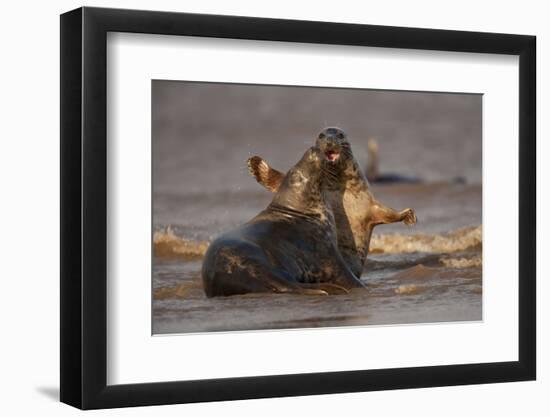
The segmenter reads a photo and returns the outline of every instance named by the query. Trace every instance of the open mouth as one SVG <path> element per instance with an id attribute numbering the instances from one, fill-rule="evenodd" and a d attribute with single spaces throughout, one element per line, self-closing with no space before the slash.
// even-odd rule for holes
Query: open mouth
<path id="1" fill-rule="evenodd" d="M 340 155 L 341 154 L 337 151 L 333 150 L 327 150 L 326 152 L 325 150 L 325 155 L 328 161 L 333 162 L 337 161 L 339 159 Z"/>

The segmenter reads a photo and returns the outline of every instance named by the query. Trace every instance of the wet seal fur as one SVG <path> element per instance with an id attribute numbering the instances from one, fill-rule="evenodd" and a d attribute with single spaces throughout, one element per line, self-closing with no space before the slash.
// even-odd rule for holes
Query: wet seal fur
<path id="1" fill-rule="evenodd" d="M 338 127 L 330 127 L 321 131 L 316 140 L 316 144 L 325 154 L 333 160 L 324 171 L 326 179 L 326 198 L 334 215 L 337 233 L 338 248 L 346 263 L 354 275 L 361 276 L 367 257 L 371 238 L 374 227 L 381 224 L 387 224 L 401 221 L 409 225 L 415 224 L 417 220 L 413 209 L 409 208 L 398 211 L 384 205 L 375 198 L 370 189 L 369 184 L 362 170 L 353 155 L 346 133 Z M 285 175 L 273 168 L 262 158 L 257 155 L 248 159 L 248 170 L 262 186 L 273 192 L 277 192 L 282 185 Z"/>
<path id="2" fill-rule="evenodd" d="M 213 241 L 206 252 L 202 267 L 202 280 L 207 297 L 263 292 L 321 295 L 346 292 L 350 289 L 364 287 L 360 280 L 351 272 L 338 250 L 336 236 L 334 217 L 326 200 L 325 184 L 327 159 L 319 147 L 309 148 L 299 162 L 282 178 L 271 204 L 253 219 L 236 229 L 222 235 Z"/>

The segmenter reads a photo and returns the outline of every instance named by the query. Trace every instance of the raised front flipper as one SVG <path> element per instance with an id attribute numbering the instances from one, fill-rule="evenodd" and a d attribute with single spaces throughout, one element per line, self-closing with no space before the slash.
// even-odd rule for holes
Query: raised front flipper
<path id="1" fill-rule="evenodd" d="M 373 215 L 371 221 L 373 225 L 386 224 L 398 222 L 402 221 L 408 225 L 414 225 L 417 221 L 416 215 L 413 209 L 409 208 L 405 209 L 401 211 L 397 211 L 391 208 L 384 205 L 377 201 L 373 201 L 372 211 Z"/>
<path id="2" fill-rule="evenodd" d="M 263 186 L 268 190 L 272 192 L 277 192 L 283 180 L 285 175 L 279 171 L 274 169 L 262 158 L 258 156 L 253 156 L 247 160 L 247 164 L 249 172 L 252 176 L 254 176 L 258 183 Z"/>

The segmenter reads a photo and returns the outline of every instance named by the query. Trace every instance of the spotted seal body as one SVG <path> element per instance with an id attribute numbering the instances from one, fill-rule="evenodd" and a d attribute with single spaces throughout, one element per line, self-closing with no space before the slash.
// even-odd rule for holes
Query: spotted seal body
<path id="1" fill-rule="evenodd" d="M 363 287 L 362 283 L 348 268 L 337 247 L 334 217 L 326 200 L 324 171 L 331 161 L 327 161 L 323 152 L 316 146 L 307 151 L 299 162 L 282 178 L 271 204 L 267 208 L 246 224 L 215 239 L 206 252 L 202 268 L 202 276 L 205 292 L 208 297 L 260 292 L 316 294 L 325 294 Z"/>
<path id="2" fill-rule="evenodd" d="M 360 276 L 366 263 L 372 232 L 375 226 L 402 221 L 408 224 L 416 224 L 416 217 L 414 212 L 410 207 L 400 212 L 388 207 L 376 200 L 371 191 L 367 180 L 362 170 L 354 157 L 346 134 L 341 128 L 331 127 L 321 131 L 315 143 L 332 163 L 324 171 L 326 184 L 325 188 L 327 201 L 334 215 L 337 234 L 337 242 L 339 250 L 349 268 L 356 276 Z M 274 193 L 278 190 L 284 178 L 284 174 L 270 167 L 268 163 L 256 155 L 248 160 L 249 171 L 261 185 Z"/>

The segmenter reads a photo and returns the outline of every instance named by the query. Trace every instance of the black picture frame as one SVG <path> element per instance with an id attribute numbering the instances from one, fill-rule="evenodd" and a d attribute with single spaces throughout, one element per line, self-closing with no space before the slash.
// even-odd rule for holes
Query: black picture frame
<path id="1" fill-rule="evenodd" d="M 61 379 L 61 401 L 82 409 L 87 409 L 275 397 L 532 380 L 536 378 L 536 53 L 536 40 L 534 36 L 334 23 L 164 12 L 93 8 L 83 7 L 61 15 L 61 310 Z M 362 46 L 517 55 L 519 60 L 519 361 L 318 373 L 117 385 L 107 385 L 106 301 L 107 297 L 107 172 L 106 49 L 108 32 L 121 32 Z"/>

